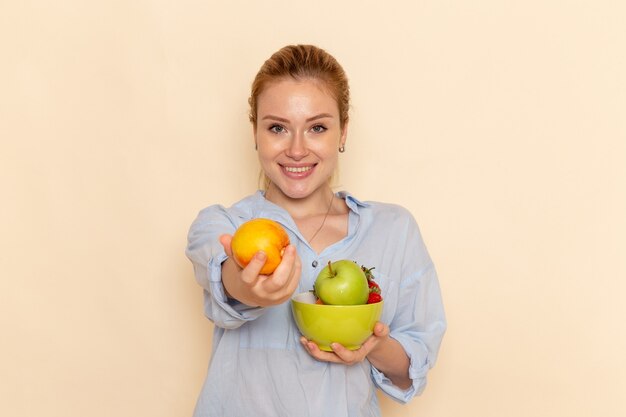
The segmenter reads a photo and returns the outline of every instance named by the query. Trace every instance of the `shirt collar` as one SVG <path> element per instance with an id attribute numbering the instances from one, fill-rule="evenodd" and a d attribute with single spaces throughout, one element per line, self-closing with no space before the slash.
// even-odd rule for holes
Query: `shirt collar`
<path id="1" fill-rule="evenodd" d="M 253 218 L 260 217 L 270 218 L 278 222 L 298 236 L 304 242 L 309 245 L 299 231 L 294 221 L 287 211 L 281 207 L 265 199 L 264 192 L 260 190 L 250 197 L 252 201 L 251 208 L 253 209 L 251 214 Z M 350 211 L 349 219 L 350 225 L 362 217 L 359 209 L 369 207 L 370 203 L 361 201 L 346 191 L 341 191 L 335 194 L 340 198 L 343 198 Z M 354 237 L 354 233 L 349 233 L 346 242 Z M 353 225 L 348 227 L 351 230 L 356 230 L 356 227 Z"/>
<path id="2" fill-rule="evenodd" d="M 345 200 L 346 204 L 349 208 L 351 210 L 357 214 L 359 214 L 359 207 L 369 207 L 370 205 L 369 203 L 361 201 L 348 192 L 346 191 L 341 191 L 336 194 Z"/>
<path id="3" fill-rule="evenodd" d="M 265 199 L 264 191 L 258 190 L 254 196 L 256 211 L 258 216 L 264 216 L 268 214 L 273 214 L 283 216 L 290 218 L 286 211 L 281 207 Z M 335 194 L 340 198 L 344 199 L 346 204 L 351 211 L 358 214 L 361 207 L 369 207 L 370 203 L 362 201 L 355 197 L 350 193 L 346 191 L 340 191 Z"/>

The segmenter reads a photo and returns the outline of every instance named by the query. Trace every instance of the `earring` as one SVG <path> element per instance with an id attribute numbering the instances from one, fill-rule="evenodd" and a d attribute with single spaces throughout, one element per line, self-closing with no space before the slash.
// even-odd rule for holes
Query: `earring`
<path id="1" fill-rule="evenodd" d="M 345 146 L 343 145 L 341 145 L 338 150 L 340 153 L 344 153 L 345 151 Z"/>

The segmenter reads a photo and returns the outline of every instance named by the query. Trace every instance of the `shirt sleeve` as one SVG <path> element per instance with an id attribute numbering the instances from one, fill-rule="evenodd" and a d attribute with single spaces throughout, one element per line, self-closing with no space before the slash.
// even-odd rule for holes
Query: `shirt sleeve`
<path id="1" fill-rule="evenodd" d="M 215 205 L 202 210 L 191 226 L 188 235 L 188 244 L 185 253 L 192 263 L 196 280 L 204 291 L 204 307 L 205 315 L 218 327 L 229 329 L 237 328 L 248 321 L 256 319 L 263 313 L 264 308 L 256 307 L 250 307 L 235 300 L 227 298 L 221 279 L 221 265 L 228 258 L 219 240 L 219 236 L 223 234 L 233 234 L 236 229 L 238 220 L 227 213 L 223 207 Z"/>
<path id="2" fill-rule="evenodd" d="M 390 336 L 401 344 L 410 360 L 409 369 L 409 375 L 413 385 L 404 391 L 393 384 L 383 373 L 372 367 L 372 374 L 375 384 L 384 392 L 401 403 L 406 403 L 424 390 L 427 380 L 427 373 L 435 364 L 442 339 L 446 329 L 446 321 L 439 283 L 435 268 L 427 252 L 416 224 L 411 216 L 411 224 L 408 230 L 404 259 L 403 274 L 399 287 L 398 306 L 394 317 L 389 325 L 390 329 Z"/>

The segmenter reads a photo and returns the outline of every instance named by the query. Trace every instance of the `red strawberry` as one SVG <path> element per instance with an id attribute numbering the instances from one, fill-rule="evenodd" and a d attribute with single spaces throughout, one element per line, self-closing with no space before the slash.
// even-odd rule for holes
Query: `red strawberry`
<path id="1" fill-rule="evenodd" d="M 382 299 L 380 286 L 374 281 L 374 277 L 372 271 L 375 267 L 369 268 L 364 267 L 366 266 L 361 266 L 361 268 L 365 274 L 368 281 L 369 293 L 369 297 L 367 303 L 370 304 L 380 302 Z"/>
<path id="2" fill-rule="evenodd" d="M 374 292 L 376 293 L 380 293 L 380 287 L 377 283 L 372 280 L 371 279 L 368 283 L 370 293 Z"/>
<path id="3" fill-rule="evenodd" d="M 382 297 L 379 293 L 373 292 L 372 291 L 369 295 L 367 302 L 367 304 L 370 304 L 377 303 L 381 301 L 382 301 Z"/>

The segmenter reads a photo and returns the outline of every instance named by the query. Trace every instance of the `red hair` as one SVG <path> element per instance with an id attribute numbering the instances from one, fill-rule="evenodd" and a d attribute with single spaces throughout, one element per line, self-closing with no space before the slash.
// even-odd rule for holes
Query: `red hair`
<path id="1" fill-rule="evenodd" d="M 323 82 L 328 91 L 333 97 L 337 103 L 339 110 L 341 128 L 343 129 L 349 117 L 348 113 L 350 97 L 348 81 L 344 70 L 334 57 L 322 49 L 312 45 L 290 45 L 282 48 L 273 54 L 261 67 L 252 84 L 251 95 L 248 101 L 250 106 L 249 118 L 255 128 L 257 123 L 257 99 L 269 83 L 275 82 L 281 79 L 290 78 L 297 80 L 311 79 Z"/>

